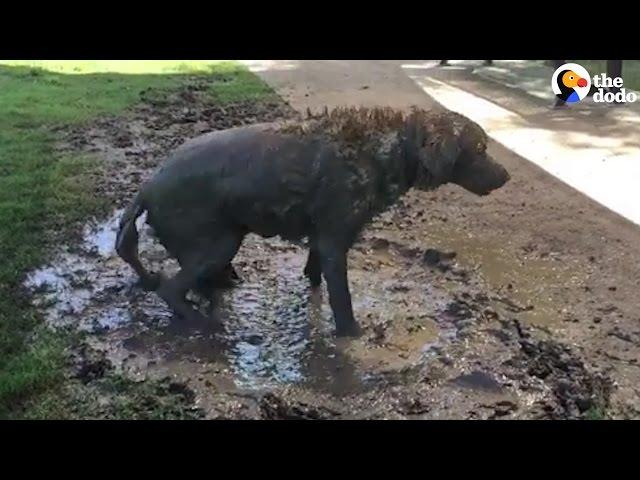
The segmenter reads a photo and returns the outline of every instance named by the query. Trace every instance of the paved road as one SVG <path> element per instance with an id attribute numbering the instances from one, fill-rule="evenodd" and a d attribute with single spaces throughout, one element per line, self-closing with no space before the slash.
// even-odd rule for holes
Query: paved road
<path id="1" fill-rule="evenodd" d="M 384 105 L 399 108 L 410 108 L 413 104 L 426 108 L 434 105 L 433 100 L 416 85 L 401 68 L 403 61 L 390 60 L 360 61 L 327 60 L 325 61 L 245 61 L 251 69 L 259 74 L 296 108 L 302 111 L 309 107 L 313 109 L 341 105 L 363 105 L 367 106 Z"/>
<path id="2" fill-rule="evenodd" d="M 611 105 L 594 103 L 590 99 L 557 111 L 549 108 L 554 102 L 550 86 L 552 69 L 530 61 L 500 61 L 493 67 L 483 67 L 467 63 L 456 65 L 449 70 L 417 65 L 405 70 L 426 92 L 448 109 L 459 112 L 480 123 L 492 138 L 569 185 L 632 222 L 640 225 L 640 104 Z"/>

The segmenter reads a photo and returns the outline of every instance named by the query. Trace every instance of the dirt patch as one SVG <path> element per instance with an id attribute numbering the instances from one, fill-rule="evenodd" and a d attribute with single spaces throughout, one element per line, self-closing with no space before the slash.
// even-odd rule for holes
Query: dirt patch
<path id="1" fill-rule="evenodd" d="M 116 256 L 113 247 L 119 211 L 168 152 L 188 139 L 211 130 L 294 116 L 288 105 L 276 102 L 215 106 L 206 93 L 207 81 L 196 80 L 176 93 L 144 92 L 141 105 L 124 117 L 105 118 L 78 130 L 68 131 L 61 149 L 97 153 L 103 161 L 96 194 L 110 198 L 116 211 L 105 221 L 88 225 L 80 241 L 61 249 L 52 263 L 30 274 L 26 283 L 51 326 L 85 331 L 86 343 L 75 352 L 75 376 L 90 389 L 107 383 L 105 373 L 113 371 L 129 382 L 158 386 L 158 398 L 176 397 L 208 418 L 330 419 L 365 418 L 581 418 L 594 408 L 606 408 L 612 386 L 605 375 L 585 363 L 577 352 L 552 340 L 543 328 L 527 327 L 552 310 L 545 297 L 534 295 L 535 287 L 495 288 L 468 258 L 468 251 L 496 251 L 482 239 L 439 238 L 434 224 L 445 222 L 446 214 L 431 208 L 436 196 L 412 192 L 401 203 L 376 219 L 350 253 L 349 261 L 354 311 L 365 332 L 360 339 L 335 341 L 326 290 L 312 291 L 302 273 L 307 254 L 303 248 L 280 240 L 248 236 L 233 264 L 241 279 L 234 288 L 212 293 L 211 298 L 194 296 L 190 299 L 212 319 L 210 324 L 187 327 L 174 317 L 157 295 L 138 288 L 133 271 Z M 142 261 L 154 270 L 174 271 L 177 265 L 143 227 L 140 248 Z M 144 389 L 145 403 L 160 402 L 151 388 Z M 487 262 L 488 268 L 499 268 L 501 256 Z M 542 259 L 540 271 L 550 268 L 550 260 Z M 465 248 L 465 259 L 455 254 Z"/>
<path id="2" fill-rule="evenodd" d="M 220 105 L 210 94 L 211 81 L 196 76 L 177 90 L 147 89 L 140 94 L 140 103 L 124 117 L 103 117 L 81 128 L 63 129 L 64 140 L 58 147 L 63 151 L 81 151 L 100 155 L 102 168 L 95 173 L 96 194 L 110 198 L 118 207 L 126 204 L 136 192 L 139 186 L 165 158 L 166 154 L 189 139 L 205 133 L 255 123 L 270 122 L 297 115 L 288 105 L 278 99 L 259 101 L 250 100 Z"/>

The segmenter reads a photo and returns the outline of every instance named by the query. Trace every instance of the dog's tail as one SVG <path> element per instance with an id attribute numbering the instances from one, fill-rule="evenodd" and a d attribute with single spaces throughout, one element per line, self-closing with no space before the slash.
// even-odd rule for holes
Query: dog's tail
<path id="1" fill-rule="evenodd" d="M 141 263 L 138 254 L 138 243 L 139 237 L 136 224 L 136 220 L 146 209 L 144 202 L 144 189 L 136 195 L 132 202 L 125 210 L 120 220 L 115 246 L 116 251 L 120 257 L 132 267 L 140 277 L 143 287 L 150 290 L 154 290 L 158 287 L 159 277 L 148 272 Z"/>

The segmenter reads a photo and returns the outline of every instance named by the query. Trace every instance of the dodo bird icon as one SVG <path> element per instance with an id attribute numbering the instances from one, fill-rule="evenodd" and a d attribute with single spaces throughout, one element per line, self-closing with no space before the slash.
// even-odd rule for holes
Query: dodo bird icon
<path id="1" fill-rule="evenodd" d="M 561 92 L 556 96 L 568 103 L 580 102 L 581 98 L 575 88 L 578 87 L 585 87 L 589 84 L 586 79 L 582 77 L 572 70 L 567 69 L 561 71 L 556 78 L 557 85 Z"/>

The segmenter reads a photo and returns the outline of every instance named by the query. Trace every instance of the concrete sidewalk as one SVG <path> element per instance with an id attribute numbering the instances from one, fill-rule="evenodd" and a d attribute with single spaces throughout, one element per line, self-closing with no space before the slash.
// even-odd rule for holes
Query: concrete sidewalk
<path id="1" fill-rule="evenodd" d="M 482 62 L 452 61 L 450 67 L 438 67 L 436 61 L 403 64 L 402 68 L 425 92 L 446 108 L 460 113 L 479 123 L 493 139 L 620 215 L 640 225 L 640 103 L 611 106 L 595 104 L 590 100 L 559 110 L 551 109 L 555 98 L 551 90 L 550 81 L 553 70 L 538 61 L 498 61 L 491 67 L 482 66 Z"/>

